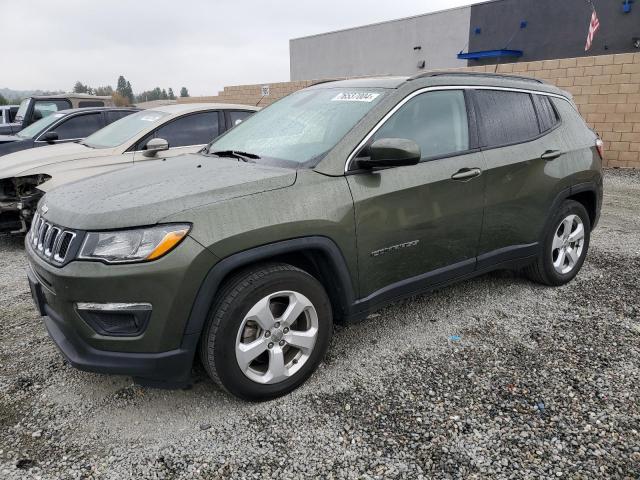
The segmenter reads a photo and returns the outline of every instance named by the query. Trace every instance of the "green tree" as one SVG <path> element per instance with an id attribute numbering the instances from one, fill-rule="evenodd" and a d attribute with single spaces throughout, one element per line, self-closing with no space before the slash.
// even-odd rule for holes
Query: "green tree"
<path id="1" fill-rule="evenodd" d="M 96 87 L 94 90 L 95 95 L 102 96 L 109 96 L 113 95 L 114 91 L 112 87 L 108 85 L 106 86 Z"/>
<path id="2" fill-rule="evenodd" d="M 126 84 L 126 95 L 125 95 L 129 100 L 129 101 L 133 103 L 134 99 L 134 95 L 133 92 L 132 87 L 129 81 L 127 81 Z"/>
<path id="3" fill-rule="evenodd" d="M 123 97 L 128 97 L 127 93 L 127 82 L 124 76 L 120 75 L 117 82 L 116 92 L 119 94 Z"/>
<path id="4" fill-rule="evenodd" d="M 169 100 L 175 100 L 176 98 L 176 97 L 171 87 L 168 90 L 168 96 Z"/>
<path id="5" fill-rule="evenodd" d="M 73 89 L 73 93 L 81 93 L 79 94 L 85 93 L 89 93 L 90 88 L 86 85 L 79 81 L 77 81 L 74 86 Z"/>
<path id="6" fill-rule="evenodd" d="M 166 90 L 164 89 L 162 89 L 161 95 L 161 99 L 164 100 L 168 100 L 168 98 L 169 98 Z"/>
<path id="7" fill-rule="evenodd" d="M 188 91 L 186 87 L 182 87 L 180 91 L 180 97 L 189 97 L 189 95 Z"/>
<path id="8" fill-rule="evenodd" d="M 8 103 L 7 99 L 3 96 L 0 93 L 0 105 L 7 105 Z"/>

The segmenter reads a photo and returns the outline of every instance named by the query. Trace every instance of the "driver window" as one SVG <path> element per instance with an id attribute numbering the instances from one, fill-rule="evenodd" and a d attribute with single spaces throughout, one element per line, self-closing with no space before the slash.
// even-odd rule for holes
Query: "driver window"
<path id="1" fill-rule="evenodd" d="M 201 112 L 187 115 L 174 120 L 159 128 L 152 135 L 147 137 L 142 143 L 142 149 L 151 138 L 161 138 L 167 140 L 170 148 L 199 145 L 209 143 L 219 135 L 219 116 L 217 111 L 211 111 L 207 112 Z"/>
<path id="2" fill-rule="evenodd" d="M 401 138 L 413 140 L 421 147 L 422 160 L 449 155 L 469 150 L 469 129 L 465 98 L 462 90 L 443 90 L 423 93 L 410 100 L 397 111 L 374 135 L 370 142 L 383 138 Z"/>

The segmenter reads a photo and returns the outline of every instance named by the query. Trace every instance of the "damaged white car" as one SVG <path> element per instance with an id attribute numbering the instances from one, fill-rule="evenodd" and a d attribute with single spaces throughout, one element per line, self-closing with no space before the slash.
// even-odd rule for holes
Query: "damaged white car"
<path id="1" fill-rule="evenodd" d="M 17 152 L 0 157 L 0 233 L 25 233 L 28 229 L 38 201 L 44 193 L 58 186 L 87 177 L 131 166 L 137 162 L 161 159 L 198 151 L 205 145 L 259 109 L 251 106 L 223 104 L 175 104 L 138 112 L 117 121 L 98 131 L 80 142 L 55 145 Z"/>

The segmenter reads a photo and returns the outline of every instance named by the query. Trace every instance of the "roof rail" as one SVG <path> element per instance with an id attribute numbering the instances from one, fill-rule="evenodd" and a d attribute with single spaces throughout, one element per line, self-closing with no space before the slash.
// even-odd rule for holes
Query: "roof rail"
<path id="1" fill-rule="evenodd" d="M 312 80 L 313 83 L 310 84 L 309 87 L 326 83 L 336 82 L 337 81 L 346 80 L 346 78 L 328 78 L 326 79 Z"/>
<path id="2" fill-rule="evenodd" d="M 512 75 L 496 73 L 468 72 L 454 71 L 439 71 L 435 72 L 427 72 L 408 78 L 407 81 L 411 81 L 422 78 L 442 76 L 467 76 L 491 78 L 499 77 L 501 78 L 532 82 L 542 84 L 546 83 L 544 81 L 534 78 Z"/>

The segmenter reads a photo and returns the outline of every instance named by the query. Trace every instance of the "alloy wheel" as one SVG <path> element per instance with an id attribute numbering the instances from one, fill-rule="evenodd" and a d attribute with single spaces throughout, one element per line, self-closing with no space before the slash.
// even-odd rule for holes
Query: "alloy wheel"
<path id="1" fill-rule="evenodd" d="M 252 381 L 263 384 L 272 384 L 282 382 L 299 371 L 309 358 L 314 348 L 318 334 L 318 315 L 314 306 L 306 296 L 294 291 L 280 291 L 264 297 L 255 304 L 244 317 L 237 334 L 235 353 L 240 370 Z"/>
<path id="2" fill-rule="evenodd" d="M 571 272 L 577 265 L 583 253 L 585 234 L 585 228 L 582 220 L 578 215 L 572 214 L 564 218 L 558 226 L 555 232 L 552 244 L 551 252 L 554 269 L 560 274 L 565 275 Z"/>

